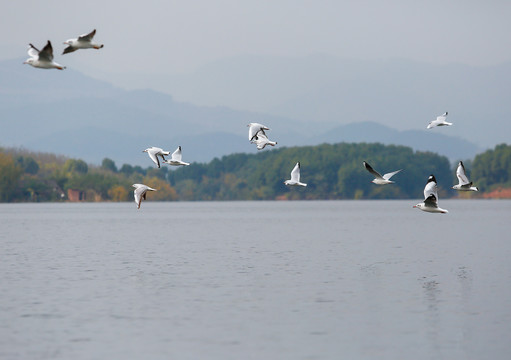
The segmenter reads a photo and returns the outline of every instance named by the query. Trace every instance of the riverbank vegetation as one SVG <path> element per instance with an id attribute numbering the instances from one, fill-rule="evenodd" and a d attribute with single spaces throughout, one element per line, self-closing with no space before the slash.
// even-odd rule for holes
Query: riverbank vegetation
<path id="1" fill-rule="evenodd" d="M 177 169 L 172 169 L 165 165 L 158 169 L 151 165 L 145 168 L 124 164 L 119 168 L 113 159 L 105 158 L 100 166 L 88 164 L 81 159 L 72 159 L 53 154 L 33 152 L 22 149 L 0 149 L 0 202 L 89 201 L 132 201 L 132 183 L 143 183 L 159 190 L 150 196 L 152 201 L 194 200 L 232 200 L 317 199 L 390 199 L 421 198 L 426 179 L 432 173 L 438 180 L 441 198 L 455 197 L 460 194 L 450 189 L 457 181 L 455 174 L 456 164 L 450 164 L 447 158 L 431 152 L 414 152 L 410 147 L 369 143 L 339 143 L 274 149 L 253 154 L 238 153 L 217 158 L 206 164 L 196 163 Z M 469 194 L 475 196 L 511 187 L 511 146 L 502 144 L 471 159 L 463 159 L 471 180 L 481 189 L 481 194 Z M 371 183 L 373 177 L 362 167 L 362 161 L 367 161 L 381 173 L 404 169 L 392 179 L 397 183 L 387 186 L 377 186 Z M 305 188 L 289 188 L 282 183 L 289 178 L 291 170 L 299 160 L 301 164 L 301 180 L 309 185 Z"/>

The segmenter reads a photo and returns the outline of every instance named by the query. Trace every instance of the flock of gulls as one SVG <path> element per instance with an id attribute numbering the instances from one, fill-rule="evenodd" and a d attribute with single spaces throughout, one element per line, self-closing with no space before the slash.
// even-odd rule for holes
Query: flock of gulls
<path id="1" fill-rule="evenodd" d="M 28 53 L 29 57 L 24 63 L 36 68 L 64 70 L 66 67 L 54 62 L 52 43 L 48 40 L 46 45 L 40 50 L 33 45 L 29 43 Z M 431 173 L 424 188 L 424 201 L 413 206 L 413 207 L 429 213 L 448 213 L 448 210 L 440 208 L 438 204 L 438 188 L 435 176 Z M 173 166 L 186 166 L 191 164 L 182 161 L 182 149 L 179 147 L 170 155 L 170 152 L 157 147 L 150 147 L 144 150 L 152 161 L 160 168 L 160 157 L 163 163 Z M 92 41 L 96 33 L 95 28 L 91 33 L 81 35 L 76 38 L 67 40 L 63 44 L 68 46 L 63 50 L 62 55 L 82 49 L 102 49 L 104 45 Z M 270 141 L 265 131 L 271 130 L 266 126 L 258 123 L 248 123 L 249 131 L 248 137 L 251 144 L 255 144 L 258 150 L 263 150 L 267 145 L 275 146 L 278 142 Z M 463 163 L 460 160 L 456 172 L 459 183 L 451 188 L 460 191 L 479 191 L 467 177 Z M 364 168 L 375 177 L 372 182 L 377 185 L 387 185 L 395 182 L 389 180 L 403 169 L 387 173 L 383 175 L 373 169 L 367 162 L 363 161 Z M 134 189 L 134 200 L 140 210 L 141 201 L 146 199 L 147 191 L 158 191 L 144 184 L 133 184 Z M 297 162 L 291 172 L 290 179 L 284 181 L 284 185 L 307 187 L 306 183 L 300 182 L 300 162 Z M 449 126 L 454 125 L 446 121 L 449 112 L 445 112 L 427 125 L 427 129 L 442 126 Z M 170 156 L 169 160 L 164 158 Z"/>

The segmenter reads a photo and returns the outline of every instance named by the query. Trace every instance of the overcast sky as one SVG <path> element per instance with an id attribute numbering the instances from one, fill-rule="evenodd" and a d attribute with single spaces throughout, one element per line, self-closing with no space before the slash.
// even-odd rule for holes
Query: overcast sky
<path id="1" fill-rule="evenodd" d="M 472 65 L 493 65 L 511 60 L 510 36 L 511 32 L 511 1 L 503 0 L 476 1 L 472 0 L 457 1 L 439 0 L 422 1 L 396 0 L 391 1 L 371 0 L 348 1 L 336 0 L 301 1 L 297 0 L 209 0 L 165 1 L 147 0 L 135 2 L 120 1 L 90 0 L 80 2 L 51 0 L 26 0 L 22 1 L 3 1 L 0 7 L 0 55 L 1 59 L 25 57 L 28 42 L 41 47 L 49 38 L 54 45 L 56 61 L 63 64 L 75 62 L 78 54 L 60 55 L 66 39 L 97 29 L 96 40 L 105 44 L 100 58 L 89 49 L 86 54 L 80 54 L 80 59 L 89 62 L 90 67 L 105 71 L 128 72 L 136 71 L 178 73 L 190 71 L 213 60 L 244 54 L 287 56 L 301 56 L 319 53 L 358 59 L 385 59 L 398 57 L 441 64 L 454 62 Z"/>

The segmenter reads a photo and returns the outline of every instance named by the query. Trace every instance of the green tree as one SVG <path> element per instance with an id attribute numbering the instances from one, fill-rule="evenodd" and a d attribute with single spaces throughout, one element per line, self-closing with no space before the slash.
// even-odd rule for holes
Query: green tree
<path id="1" fill-rule="evenodd" d="M 22 168 L 25 173 L 36 175 L 39 170 L 39 166 L 37 162 L 31 157 L 23 156 L 18 156 L 16 160 L 17 164 L 22 167 Z"/>
<path id="2" fill-rule="evenodd" d="M 481 154 L 479 154 L 474 158 L 472 166 L 471 179 L 482 191 L 490 190 L 493 188 L 500 186 L 511 186 L 511 145 L 501 144 L 492 149 L 488 150 Z"/>
<path id="3" fill-rule="evenodd" d="M 104 158 L 102 161 L 101 168 L 114 172 L 114 173 L 117 172 L 117 168 L 114 161 L 108 158 Z"/>
<path id="4" fill-rule="evenodd" d="M 16 197 L 16 190 L 17 190 L 19 181 L 23 172 L 23 170 L 20 166 L 16 164 L 11 155 L 0 153 L 0 201 L 5 202 L 10 201 Z"/>
<path id="5" fill-rule="evenodd" d="M 70 159 L 69 159 L 65 162 L 64 167 L 64 171 L 68 172 L 69 173 L 75 173 L 86 174 L 88 171 L 88 167 L 87 163 L 82 160 Z"/>

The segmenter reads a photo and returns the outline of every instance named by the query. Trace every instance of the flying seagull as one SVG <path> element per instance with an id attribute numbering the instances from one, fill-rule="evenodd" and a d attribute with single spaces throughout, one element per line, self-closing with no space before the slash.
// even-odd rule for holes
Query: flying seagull
<path id="1" fill-rule="evenodd" d="M 373 183 L 379 185 L 384 185 L 394 183 L 394 181 L 390 181 L 390 178 L 401 171 L 402 171 L 402 169 L 389 173 L 384 174 L 383 176 L 372 168 L 367 162 L 363 161 L 363 165 L 367 170 L 369 172 L 376 178 L 372 180 Z"/>
<path id="2" fill-rule="evenodd" d="M 147 152 L 152 161 L 160 168 L 160 163 L 158 157 L 159 156 L 165 161 L 164 155 L 165 156 L 167 156 L 171 153 L 168 151 L 164 151 L 163 149 L 156 147 L 151 147 L 144 150 L 143 151 L 143 152 Z"/>
<path id="3" fill-rule="evenodd" d="M 267 126 L 257 123 L 250 123 L 247 125 L 249 128 L 249 133 L 248 138 L 251 142 L 260 130 L 270 130 Z"/>
<path id="4" fill-rule="evenodd" d="M 450 123 L 446 121 L 446 120 L 448 113 L 449 112 L 446 112 L 440 116 L 437 117 L 436 120 L 431 121 L 428 125 L 427 128 L 428 129 L 439 126 L 450 126 L 454 124 L 452 123 Z"/>
<path id="5" fill-rule="evenodd" d="M 157 191 L 157 190 L 143 184 L 133 184 L 132 186 L 135 188 L 134 193 L 134 200 L 137 205 L 137 209 L 140 209 L 140 207 L 142 199 L 146 201 L 146 195 L 147 191 Z"/>
<path id="6" fill-rule="evenodd" d="M 436 179 L 434 175 L 430 175 L 424 189 L 424 198 L 425 198 L 423 202 L 413 206 L 415 208 L 417 208 L 423 211 L 435 213 L 448 213 L 448 211 L 444 209 L 438 207 L 438 203 L 437 184 Z"/>
<path id="7" fill-rule="evenodd" d="M 478 191 L 478 187 L 472 186 L 473 182 L 469 181 L 467 176 L 466 175 L 465 168 L 462 161 L 460 161 L 457 168 L 456 173 L 459 182 L 458 184 L 453 186 L 452 189 L 454 189 L 460 191 Z"/>
<path id="8" fill-rule="evenodd" d="M 181 146 L 178 146 L 178 147 L 171 156 L 171 159 L 167 160 L 164 160 L 164 163 L 174 166 L 187 166 L 191 164 L 182 161 L 182 157 Z"/>
<path id="9" fill-rule="evenodd" d="M 79 37 L 74 39 L 70 39 L 64 42 L 65 45 L 69 45 L 64 49 L 63 54 L 70 53 L 80 49 L 87 49 L 89 48 L 100 49 L 104 47 L 104 45 L 93 42 L 93 38 L 96 32 L 96 28 L 88 34 L 84 34 L 79 36 Z"/>
<path id="10" fill-rule="evenodd" d="M 305 187 L 308 185 L 300 182 L 300 162 L 297 162 L 295 166 L 291 172 L 291 179 L 284 182 L 285 185 L 292 186 L 301 186 Z"/>
<path id="11" fill-rule="evenodd" d="M 28 54 L 30 57 L 23 64 L 28 64 L 32 66 L 37 68 L 48 69 L 53 69 L 53 68 L 61 70 L 65 69 L 65 67 L 53 61 L 54 55 L 53 57 L 53 52 L 52 45 L 49 39 L 47 43 L 42 50 L 38 50 L 33 44 L 29 44 Z"/>
<path id="12" fill-rule="evenodd" d="M 253 143 L 257 145 L 257 149 L 260 150 L 264 149 L 266 145 L 274 146 L 278 143 L 276 142 L 270 141 L 263 130 L 261 128 L 254 136 L 252 141 L 251 139 L 251 143 Z"/>

